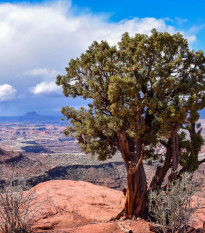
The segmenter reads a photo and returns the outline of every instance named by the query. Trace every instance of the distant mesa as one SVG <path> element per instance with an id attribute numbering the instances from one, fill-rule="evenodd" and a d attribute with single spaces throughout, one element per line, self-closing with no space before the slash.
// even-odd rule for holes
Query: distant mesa
<path id="1" fill-rule="evenodd" d="M 30 112 L 27 112 L 24 116 L 24 118 L 37 118 L 41 117 L 39 114 L 34 111 Z"/>
<path id="2" fill-rule="evenodd" d="M 28 112 L 21 118 L 23 118 L 23 122 L 39 123 L 62 123 L 60 119 L 60 117 L 52 116 L 41 115 L 34 111 L 30 112 Z"/>
<path id="3" fill-rule="evenodd" d="M 55 124 L 64 124 L 61 120 L 61 116 L 51 116 L 41 115 L 34 111 L 30 111 L 32 112 L 28 112 L 23 116 L 0 116 L 0 122 L 7 123 L 41 123 L 46 124 L 50 123 Z"/>
<path id="4" fill-rule="evenodd" d="M 20 148 L 26 152 L 31 153 L 53 153 L 53 151 L 49 150 L 49 149 L 42 146 L 43 145 L 36 144 L 35 145 L 31 145 L 23 147 Z"/>
<path id="5" fill-rule="evenodd" d="M 39 115 L 37 112 L 33 111 L 31 112 L 27 112 L 23 117 L 23 121 L 30 122 L 36 121 L 37 122 L 45 121 L 50 118 L 49 116 Z"/>
<path id="6" fill-rule="evenodd" d="M 27 112 L 23 117 L 23 119 L 27 121 L 28 120 L 33 121 L 34 120 L 38 120 L 36 121 L 40 120 L 40 121 L 51 117 L 49 116 L 39 115 L 37 112 L 33 111 L 31 112 Z"/>

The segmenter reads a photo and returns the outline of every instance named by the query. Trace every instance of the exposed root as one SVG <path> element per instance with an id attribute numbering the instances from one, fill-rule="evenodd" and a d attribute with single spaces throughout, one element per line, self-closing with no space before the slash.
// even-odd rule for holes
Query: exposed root
<path id="1" fill-rule="evenodd" d="M 125 228 L 121 225 L 119 221 L 118 220 L 118 225 L 123 232 L 128 233 L 133 233 L 133 231 Z"/>
<path id="2" fill-rule="evenodd" d="M 119 212 L 121 213 L 119 213 L 114 217 L 111 218 L 110 221 L 118 220 L 123 216 L 126 214 L 128 200 L 127 197 L 127 190 L 125 187 L 122 191 L 124 195 L 126 198 L 124 208 Z"/>
<path id="3" fill-rule="evenodd" d="M 121 212 L 116 215 L 116 216 L 111 218 L 109 221 L 113 221 L 118 220 L 123 216 L 124 216 L 125 212 L 125 208 L 123 208 Z"/>

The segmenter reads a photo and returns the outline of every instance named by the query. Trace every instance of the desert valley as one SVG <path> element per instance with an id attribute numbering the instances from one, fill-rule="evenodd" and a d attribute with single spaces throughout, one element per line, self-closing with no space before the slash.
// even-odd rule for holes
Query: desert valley
<path id="1" fill-rule="evenodd" d="M 165 1 L 107 0 L 101 1 L 83 0 L 0 0 L 0 46 L 1 50 L 0 63 L 0 233 L 148 233 L 152 232 L 165 233 L 205 233 L 205 39 L 205 1 L 180 0 Z"/>
<path id="2" fill-rule="evenodd" d="M 2 123 L 0 127 L 0 148 L 2 148 L 1 155 L 1 166 L 5 166 L 3 163 L 7 165 L 7 169 L 14 168 L 16 172 L 22 172 L 28 181 L 29 185 L 35 185 L 41 182 L 53 179 L 62 179 L 81 180 L 117 189 L 120 189 L 125 186 L 126 182 L 124 166 L 121 158 L 119 154 L 104 162 L 97 161 L 97 158 L 82 153 L 75 139 L 66 137 L 62 132 L 65 127 L 61 122 L 52 124 L 42 123 L 35 123 L 33 121 L 22 123 Z M 1 177 L 3 178 L 4 174 L 5 174 L 1 168 Z"/>
<path id="3" fill-rule="evenodd" d="M 20 176 L 24 176 L 28 185 L 32 187 L 37 185 L 37 193 L 45 192 L 46 187 L 50 190 L 52 198 L 56 200 L 58 204 L 56 208 L 46 206 L 46 212 L 47 216 L 43 221 L 36 219 L 35 231 L 64 232 L 123 232 L 118 223 L 107 223 L 110 217 L 116 215 L 123 203 L 124 199 L 121 190 L 126 187 L 126 173 L 122 159 L 120 154 L 118 153 L 112 158 L 105 161 L 98 161 L 97 158 L 82 153 L 76 140 L 65 136 L 62 132 L 65 127 L 61 121 L 48 123 L 46 122 L 26 119 L 28 121 L 16 122 L 2 122 L 0 126 L 0 182 L 3 184 L 9 173 L 14 172 Z M 194 178 L 203 185 L 201 191 L 196 194 L 200 200 L 201 212 L 197 213 L 194 223 L 194 227 L 202 227 L 205 214 L 204 210 L 205 206 L 205 164 L 201 164 L 199 169 L 195 173 Z M 137 225 L 131 221 L 127 221 L 125 225 L 134 232 L 149 232 L 149 226 L 141 220 Z M 153 164 L 149 166 L 145 164 L 146 175 L 149 183 L 157 164 Z M 90 184 L 82 183 L 83 181 L 102 186 L 107 188 L 103 188 L 96 186 L 92 186 L 96 193 L 91 194 L 87 189 L 91 189 Z M 97 211 L 99 216 L 95 218 L 90 216 L 87 205 L 90 205 L 89 209 L 94 207 L 93 212 Z M 74 207 L 70 202 L 66 203 L 66 195 L 75 202 L 76 211 L 72 212 Z M 202 135 L 205 136 L 205 119 L 200 120 L 202 127 Z M 62 192 L 62 196 L 53 193 L 53 188 L 58 186 L 59 191 L 56 193 Z M 203 146 L 199 156 L 204 159 L 205 150 L 205 146 Z M 65 222 L 66 217 L 70 219 L 69 224 Z M 110 198 L 114 198 L 116 202 L 112 202 Z M 141 223 L 144 230 L 140 231 Z M 69 205 L 64 209 L 62 205 Z M 99 225 L 93 224 L 96 220 Z M 60 207 L 62 213 L 59 215 Z M 162 150 L 160 147 L 156 150 Z M 81 181 L 76 183 L 73 181 Z M 47 183 L 41 183 L 48 181 Z M 112 190 L 106 189 L 111 188 Z"/>

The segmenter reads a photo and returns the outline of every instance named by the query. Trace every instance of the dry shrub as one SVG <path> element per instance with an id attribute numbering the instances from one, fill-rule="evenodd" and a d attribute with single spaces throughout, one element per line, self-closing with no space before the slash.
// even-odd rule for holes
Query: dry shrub
<path id="1" fill-rule="evenodd" d="M 48 197 L 44 198 L 44 200 L 39 202 L 38 199 L 35 188 L 25 192 L 28 188 L 25 184 L 25 179 L 20 178 L 12 176 L 11 178 L 7 179 L 6 183 L 1 187 L 0 194 L 0 233 L 22 233 L 31 232 L 31 227 L 34 222 L 34 218 L 42 214 L 42 210 L 41 205 L 46 201 L 48 201 Z"/>
<path id="2" fill-rule="evenodd" d="M 199 190 L 200 185 L 192 180 L 192 174 L 184 173 L 180 179 L 174 181 L 174 182 L 170 183 L 169 188 L 165 191 L 151 191 L 149 195 L 149 210 L 150 214 L 156 221 L 156 225 L 159 232 L 175 232 L 183 228 L 185 229 L 188 224 L 192 220 L 192 216 L 196 211 L 199 207 L 199 203 L 193 203 L 192 198 L 195 193 Z"/>

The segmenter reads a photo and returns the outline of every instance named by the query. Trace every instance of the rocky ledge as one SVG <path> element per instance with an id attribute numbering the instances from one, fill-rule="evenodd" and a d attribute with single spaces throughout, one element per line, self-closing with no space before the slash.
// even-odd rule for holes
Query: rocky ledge
<path id="1" fill-rule="evenodd" d="M 79 181 L 62 180 L 60 181 L 50 181 L 40 184 L 33 188 L 38 198 L 38 202 L 41 203 L 41 214 L 34 219 L 33 231 L 38 232 L 61 233 L 103 233 L 107 232 L 112 233 L 130 232 L 137 233 L 144 233 L 149 232 L 149 223 L 141 219 L 131 220 L 122 220 L 109 222 L 109 219 L 119 213 L 124 205 L 124 197 L 121 191 L 114 190 L 109 188 L 95 185 L 87 182 Z M 202 211 L 194 216 L 194 227 L 202 227 L 202 221 L 205 214 L 203 208 Z M 205 232 L 205 230 L 201 228 L 201 229 L 193 229 L 188 232 Z"/>

